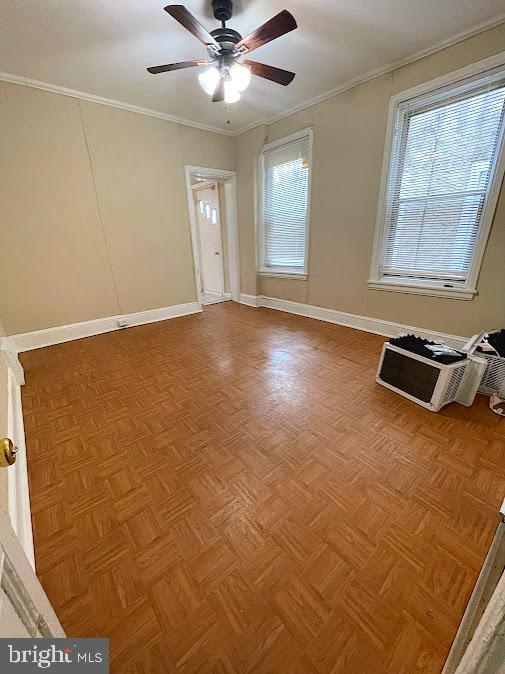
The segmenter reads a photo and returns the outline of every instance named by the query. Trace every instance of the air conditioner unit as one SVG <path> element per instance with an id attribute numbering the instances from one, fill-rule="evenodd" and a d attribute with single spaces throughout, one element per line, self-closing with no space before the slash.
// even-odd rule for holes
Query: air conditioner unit
<path id="1" fill-rule="evenodd" d="M 376 380 L 380 384 L 433 412 L 437 412 L 444 406 L 452 402 L 456 402 L 469 407 L 473 402 L 486 368 L 486 361 L 482 358 L 469 354 L 466 359 L 450 364 L 443 364 L 386 342 L 383 347 Z"/>
<path id="2" fill-rule="evenodd" d="M 479 356 L 485 360 L 486 364 L 486 369 L 479 387 L 479 393 L 491 396 L 494 392 L 501 398 L 505 398 L 505 357 L 485 352 L 478 352 Z M 474 354 L 478 346 L 484 338 L 500 331 L 496 330 L 488 333 L 484 332 L 473 336 L 465 346 L 463 350 L 470 354 Z"/>

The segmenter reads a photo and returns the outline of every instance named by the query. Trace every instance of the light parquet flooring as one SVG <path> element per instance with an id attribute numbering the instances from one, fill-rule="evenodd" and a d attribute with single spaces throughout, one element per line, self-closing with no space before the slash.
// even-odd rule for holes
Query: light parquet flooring
<path id="1" fill-rule="evenodd" d="M 434 415 L 373 383 L 383 337 L 273 311 L 226 303 L 206 308 L 204 313 L 98 336 L 23 354 L 27 382 L 23 392 L 37 570 L 43 585 L 69 636 L 110 636 L 113 672 L 227 672 L 386 674 L 437 674 L 442 666 L 498 521 L 497 512 L 505 491 L 505 422 L 489 412 L 483 397 L 469 410 L 455 404 Z"/>

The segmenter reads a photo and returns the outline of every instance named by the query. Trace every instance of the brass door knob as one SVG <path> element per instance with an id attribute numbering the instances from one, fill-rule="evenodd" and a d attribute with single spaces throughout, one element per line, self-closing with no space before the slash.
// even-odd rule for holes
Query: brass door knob
<path id="1" fill-rule="evenodd" d="M 9 438 L 4 438 L 0 440 L 0 467 L 7 467 L 11 465 L 15 462 L 18 449 Z"/>

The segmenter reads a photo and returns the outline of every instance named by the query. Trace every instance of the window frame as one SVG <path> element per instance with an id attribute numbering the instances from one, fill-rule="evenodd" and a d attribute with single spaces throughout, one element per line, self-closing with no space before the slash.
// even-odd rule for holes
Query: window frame
<path id="1" fill-rule="evenodd" d="M 480 81 L 490 80 L 505 76 L 505 51 L 501 53 L 418 86 L 398 93 L 390 99 L 379 195 L 372 259 L 368 284 L 368 289 L 417 294 L 465 300 L 471 300 L 477 293 L 477 284 L 484 254 L 495 212 L 498 198 L 505 171 L 505 124 L 502 125 L 493 176 L 485 202 L 478 237 L 466 282 L 453 287 L 446 287 L 447 281 L 422 279 L 421 277 L 383 277 L 380 270 L 389 227 L 387 194 L 389 177 L 397 159 L 392 152 L 396 135 L 402 132 L 404 120 L 400 121 L 401 114 L 405 118 L 404 105 L 418 100 L 428 105 L 457 88 Z"/>
<path id="2" fill-rule="evenodd" d="M 308 127 L 264 145 L 261 150 L 258 159 L 258 186 L 257 209 L 257 274 L 266 277 L 277 277 L 297 279 L 308 279 L 308 265 L 311 207 L 313 155 L 313 127 Z M 304 263 L 303 269 L 284 266 L 265 266 L 265 234 L 264 211 L 264 182 L 265 178 L 264 163 L 265 152 L 303 138 L 308 138 L 308 152 L 309 170 L 307 192 L 307 214 L 305 230 Z"/>

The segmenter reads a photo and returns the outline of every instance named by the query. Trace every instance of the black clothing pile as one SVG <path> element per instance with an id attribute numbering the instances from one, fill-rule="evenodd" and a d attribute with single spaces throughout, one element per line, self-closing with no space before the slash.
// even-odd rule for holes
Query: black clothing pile
<path id="1" fill-rule="evenodd" d="M 489 334 L 486 341 L 495 351 L 498 356 L 505 358 L 505 329 L 500 329 L 502 330 Z M 487 353 L 491 353 L 489 348 L 486 349 L 479 346 L 476 351 Z"/>
<path id="2" fill-rule="evenodd" d="M 455 350 L 443 344 L 439 344 L 411 334 L 389 339 L 389 343 L 396 346 L 424 357 L 442 364 L 451 364 L 463 360 L 467 358 L 467 354 Z"/>

